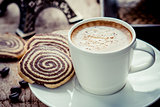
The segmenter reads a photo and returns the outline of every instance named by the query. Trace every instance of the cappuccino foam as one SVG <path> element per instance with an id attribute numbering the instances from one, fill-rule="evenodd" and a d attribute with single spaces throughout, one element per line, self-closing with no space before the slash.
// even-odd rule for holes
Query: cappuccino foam
<path id="1" fill-rule="evenodd" d="M 84 50 L 92 52 L 110 52 L 114 51 L 119 50 L 129 45 L 131 41 L 132 37 L 131 34 L 128 29 L 123 26 L 119 24 L 114 22 L 104 21 L 97 21 L 93 22 L 90 22 L 82 25 L 77 28 L 73 31 L 71 39 L 72 39 L 73 44 L 74 44 L 78 47 Z"/>

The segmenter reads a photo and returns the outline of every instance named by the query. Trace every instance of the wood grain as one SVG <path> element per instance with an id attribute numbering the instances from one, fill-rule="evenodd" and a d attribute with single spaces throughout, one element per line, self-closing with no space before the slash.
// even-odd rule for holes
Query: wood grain
<path id="1" fill-rule="evenodd" d="M 19 83 L 20 80 L 22 80 L 18 74 L 18 70 L 17 70 L 18 68 L 17 67 L 18 61 L 13 61 L 15 62 L 9 62 L 3 63 L 5 62 L 0 62 L 0 69 L 2 69 L 4 67 L 9 67 L 10 69 L 9 75 L 8 76 L 4 78 L 0 77 L 0 107 L 25 107 L 23 106 L 28 107 L 32 107 L 30 106 L 37 107 L 46 107 L 46 105 L 45 105 L 41 102 L 34 96 L 29 88 L 25 89 L 22 89 L 22 92 L 19 97 L 19 103 L 14 103 L 10 102 L 9 98 L 10 92 L 11 87 L 16 86 L 20 86 Z"/>

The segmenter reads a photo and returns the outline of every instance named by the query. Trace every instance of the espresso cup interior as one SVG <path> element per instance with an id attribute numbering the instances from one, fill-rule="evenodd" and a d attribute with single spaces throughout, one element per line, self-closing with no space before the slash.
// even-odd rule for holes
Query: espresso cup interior
<path id="1" fill-rule="evenodd" d="M 80 22 L 76 24 L 70 29 L 69 34 L 69 42 L 74 46 L 77 48 L 81 49 L 81 50 L 90 52 L 103 53 L 118 51 L 119 51 L 130 46 L 135 40 L 135 32 L 131 26 L 127 23 L 121 20 L 114 18 L 99 17 L 97 18 L 87 19 Z M 124 46 L 122 48 L 118 49 L 120 48 L 110 51 L 106 51 L 102 52 L 98 50 L 98 46 L 99 46 L 103 47 L 101 48 L 105 48 L 105 45 L 109 45 L 107 44 L 105 44 L 104 47 L 103 46 L 104 42 L 103 44 L 97 44 L 99 45 L 96 47 L 96 44 L 97 42 L 91 40 L 96 38 L 99 42 L 102 39 L 107 39 L 109 34 L 109 37 L 110 37 L 108 40 L 109 42 L 116 41 L 118 40 L 117 37 L 115 36 L 116 39 L 110 40 L 111 37 L 114 38 L 111 36 L 110 35 L 113 34 L 111 35 L 116 34 L 121 36 L 122 34 L 123 33 L 127 38 L 128 45 L 127 43 L 126 45 L 124 40 L 123 42 L 123 38 L 120 38 L 121 40 L 118 41 L 122 42 L 120 45 L 118 43 L 115 45 L 109 47 L 115 48 L 117 44 L 117 47 L 124 44 L 125 44 Z M 94 42 L 93 43 L 94 48 L 90 48 L 90 50 L 97 48 L 97 49 L 97 50 L 89 51 L 88 51 L 89 49 L 87 46 L 88 50 L 82 49 L 87 45 L 85 44 L 80 44 L 76 45 L 76 42 L 81 41 L 85 42 L 85 40 L 84 39 L 80 40 L 75 36 L 79 34 L 80 32 L 80 36 L 84 36 L 85 34 L 85 39 L 88 41 Z M 97 29 L 102 29 L 102 27 L 106 27 L 106 31 L 100 30 L 97 33 L 98 36 L 91 36 L 94 34 L 94 30 Z M 87 33 L 92 31 L 90 30 L 93 30 L 92 33 Z M 81 33 L 84 30 L 85 33 Z M 106 34 L 107 36 L 104 36 Z M 73 39 L 76 38 L 76 40 Z M 101 41 L 100 43 L 102 43 Z M 89 45 L 91 45 L 90 43 Z M 104 37 L 106 38 L 103 38 Z"/>

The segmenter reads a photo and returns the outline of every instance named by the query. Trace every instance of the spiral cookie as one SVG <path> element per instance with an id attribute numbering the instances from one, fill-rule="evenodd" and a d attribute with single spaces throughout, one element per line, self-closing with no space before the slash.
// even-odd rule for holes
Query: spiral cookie
<path id="1" fill-rule="evenodd" d="M 21 38 L 14 34 L 0 34 L 0 59 L 17 59 L 21 58 L 24 53 L 24 49 L 25 41 Z"/>
<path id="2" fill-rule="evenodd" d="M 60 86 L 65 83 L 73 76 L 74 72 L 71 60 L 69 56 L 63 52 L 53 46 L 48 46 L 42 45 L 44 46 L 35 46 L 29 49 L 22 58 L 19 63 L 19 75 L 26 81 L 30 83 L 35 83 L 43 85 L 49 88 L 55 88 Z"/>
<path id="3" fill-rule="evenodd" d="M 64 36 L 57 34 L 53 34 L 50 33 L 46 34 L 38 34 L 34 35 L 31 39 L 27 40 L 29 41 L 27 42 L 25 48 L 26 46 L 26 50 L 27 50 L 32 47 L 34 46 L 45 45 L 49 45 L 49 46 L 51 45 L 57 48 L 58 49 L 59 49 L 65 53 L 67 53 L 69 55 L 68 41 L 67 40 Z"/>

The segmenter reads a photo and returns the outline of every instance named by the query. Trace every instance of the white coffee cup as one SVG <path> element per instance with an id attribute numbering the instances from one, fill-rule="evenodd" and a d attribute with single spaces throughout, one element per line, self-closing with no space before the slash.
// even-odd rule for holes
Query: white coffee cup
<path id="1" fill-rule="evenodd" d="M 149 46 L 148 45 L 144 46 L 140 46 L 136 45 L 136 35 L 134 29 L 127 23 L 121 20 L 115 18 L 103 17 L 97 17 L 93 18 L 87 19 L 77 23 L 69 30 L 68 36 L 69 50 L 70 48 L 71 57 L 76 74 L 76 75 L 81 86 L 87 91 L 91 93 L 101 95 L 112 94 L 120 90 L 125 86 L 127 79 L 127 78 L 129 71 L 136 71 L 146 69 L 151 66 L 154 62 L 155 57 L 154 54 L 154 50 Z M 122 49 L 113 52 L 99 53 L 89 52 L 81 49 L 74 44 L 71 39 L 71 35 L 74 31 L 76 28 L 85 23 L 92 22 L 92 21 L 96 21 L 99 20 L 110 21 L 118 23 L 124 26 L 131 32 L 132 36 L 132 40 L 129 45 Z M 148 62 L 137 67 L 134 67 L 131 65 L 133 56 L 133 52 L 136 48 L 137 49 L 141 51 L 145 51 L 153 56 L 153 60 L 149 61 Z"/>

